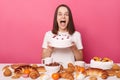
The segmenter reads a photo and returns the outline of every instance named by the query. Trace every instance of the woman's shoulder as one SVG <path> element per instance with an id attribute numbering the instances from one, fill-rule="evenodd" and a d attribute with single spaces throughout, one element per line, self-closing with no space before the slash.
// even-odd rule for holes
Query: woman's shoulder
<path id="1" fill-rule="evenodd" d="M 52 36 L 53 35 L 52 31 L 48 31 L 44 34 L 47 36 Z"/>
<path id="2" fill-rule="evenodd" d="M 47 31 L 46 34 L 53 34 L 52 31 Z"/>
<path id="3" fill-rule="evenodd" d="M 82 34 L 78 31 L 76 31 L 72 34 L 75 35 L 80 35 Z"/>

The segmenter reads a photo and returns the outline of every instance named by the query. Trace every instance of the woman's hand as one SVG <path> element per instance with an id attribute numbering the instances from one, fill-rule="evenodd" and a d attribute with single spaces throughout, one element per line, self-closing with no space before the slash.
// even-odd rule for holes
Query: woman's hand
<path id="1" fill-rule="evenodd" d="M 47 48 L 50 53 L 53 53 L 54 49 L 54 47 L 50 46 L 50 42 L 48 42 L 48 44 Z"/>
<path id="2" fill-rule="evenodd" d="M 76 45 L 73 41 L 72 43 L 72 46 L 70 47 L 73 52 L 77 50 L 78 50 Z"/>
<path id="3" fill-rule="evenodd" d="M 43 48 L 42 53 L 42 59 L 47 57 L 51 57 L 52 52 L 53 54 L 54 48 L 55 47 L 51 47 L 49 41 L 48 44 L 47 48 Z"/>

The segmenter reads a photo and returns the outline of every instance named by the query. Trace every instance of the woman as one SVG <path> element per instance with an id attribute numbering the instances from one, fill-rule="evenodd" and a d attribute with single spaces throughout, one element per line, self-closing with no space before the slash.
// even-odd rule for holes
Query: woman
<path id="1" fill-rule="evenodd" d="M 62 4 L 60 5 L 56 8 L 56 10 L 54 16 L 53 29 L 50 31 L 46 32 L 43 43 L 42 47 L 43 49 L 42 54 L 42 58 L 51 57 L 53 58 L 53 61 L 62 63 L 64 67 L 67 67 L 67 64 L 71 62 L 72 64 L 74 61 L 83 60 L 83 53 L 82 49 L 83 49 L 81 38 L 81 36 L 79 32 L 77 31 L 75 31 L 74 23 L 73 21 L 72 14 L 70 8 L 66 5 Z M 61 34 L 65 34 L 70 35 L 73 41 L 72 44 L 73 45 L 67 48 L 56 48 L 49 45 L 50 43 L 49 39 L 50 40 L 54 35 L 58 35 Z"/>

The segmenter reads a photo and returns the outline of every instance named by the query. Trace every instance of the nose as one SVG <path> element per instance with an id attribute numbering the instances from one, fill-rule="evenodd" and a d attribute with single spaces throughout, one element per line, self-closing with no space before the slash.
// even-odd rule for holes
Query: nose
<path id="1" fill-rule="evenodd" d="M 63 13 L 62 18 L 65 18 L 65 15 Z"/>

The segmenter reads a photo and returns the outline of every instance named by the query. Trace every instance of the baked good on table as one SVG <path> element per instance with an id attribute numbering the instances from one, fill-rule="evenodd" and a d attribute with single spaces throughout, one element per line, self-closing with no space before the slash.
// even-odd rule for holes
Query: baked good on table
<path id="1" fill-rule="evenodd" d="M 72 73 L 65 72 L 61 72 L 60 74 L 61 78 L 72 80 L 74 80 L 74 77 Z"/>
<path id="2" fill-rule="evenodd" d="M 40 75 L 38 71 L 33 71 L 29 73 L 30 78 L 35 79 L 39 77 Z"/>
<path id="3" fill-rule="evenodd" d="M 72 40 L 70 35 L 64 34 L 57 34 L 59 35 L 54 35 L 50 41 L 50 45 L 54 47 L 61 48 L 63 48 L 68 47 L 72 45 Z"/>
<path id="4" fill-rule="evenodd" d="M 119 78 L 120 78 L 120 71 L 117 71 L 116 73 L 116 77 Z"/>
<path id="5" fill-rule="evenodd" d="M 119 71 L 120 70 L 120 66 L 119 65 L 114 63 L 112 67 L 112 71 L 113 70 Z"/>
<path id="6" fill-rule="evenodd" d="M 120 65 L 119 65 L 115 63 L 114 63 L 111 69 L 113 72 L 114 70 L 114 75 L 118 78 L 120 78 Z M 108 73 L 109 75 L 109 72 Z"/>
<path id="7" fill-rule="evenodd" d="M 30 65 L 27 65 L 23 64 L 25 65 L 21 64 L 23 65 L 19 64 L 15 64 L 11 65 L 8 65 L 4 67 L 3 68 L 3 75 L 6 76 L 12 76 L 10 77 L 16 79 L 22 77 L 26 78 L 29 77 L 33 79 L 35 79 L 39 77 L 40 75 L 40 74 L 37 68 L 39 67 L 35 66 L 37 67 L 34 66 L 34 67 Z"/>
<path id="8" fill-rule="evenodd" d="M 109 74 L 105 71 L 107 70 L 104 70 L 96 68 L 89 68 L 85 70 L 86 76 L 97 76 L 102 78 L 103 79 L 107 79 L 108 75 Z"/>
<path id="9" fill-rule="evenodd" d="M 116 75 L 116 71 L 111 69 L 107 70 L 106 70 L 108 74 L 108 76 L 115 76 Z"/>
<path id="10" fill-rule="evenodd" d="M 37 67 L 38 72 L 46 72 L 46 71 L 44 66 L 41 66 Z"/>
<path id="11" fill-rule="evenodd" d="M 3 75 L 7 77 L 12 75 L 12 71 L 10 70 L 8 65 L 6 66 L 2 69 L 3 71 Z"/>
<path id="12" fill-rule="evenodd" d="M 54 62 L 54 63 L 47 64 L 45 65 L 53 67 L 56 66 L 60 66 L 60 68 L 58 72 L 56 72 L 60 74 L 60 77 L 59 78 L 63 79 L 78 80 L 82 80 L 87 77 L 91 80 L 97 80 L 97 77 L 99 77 L 103 79 L 106 79 L 110 76 L 117 76 L 115 77 L 120 78 L 120 66 L 117 64 L 113 64 L 112 68 L 108 69 L 104 69 L 106 70 L 98 68 L 87 67 L 87 68 L 72 64 L 73 63 L 69 63 L 67 68 L 65 68 L 61 65 L 58 63 Z M 22 77 L 26 78 L 28 77 L 32 79 L 35 79 L 40 78 L 40 80 L 49 80 L 50 76 L 51 75 L 45 74 L 47 73 L 45 67 L 46 66 L 30 65 L 20 65 L 16 64 L 18 65 L 8 65 L 4 67 L 3 66 L 2 72 L 3 70 L 3 75 L 6 77 L 10 77 L 11 75 L 11 78 L 16 79 Z M 108 61 L 106 62 L 112 61 L 107 58 L 103 58 L 105 59 L 95 57 L 94 60 L 98 61 L 99 62 L 104 62 Z"/>
<path id="13" fill-rule="evenodd" d="M 62 78 L 64 78 L 70 80 L 68 79 L 73 80 L 81 80 L 85 78 L 86 74 L 83 72 L 85 72 L 85 68 L 83 67 L 81 67 L 77 65 L 73 65 L 72 63 L 68 63 L 68 67 L 66 68 L 61 67 L 63 68 L 59 71 L 61 79 Z"/>
<path id="14" fill-rule="evenodd" d="M 107 69 L 111 69 L 113 65 L 113 61 L 111 59 L 107 58 L 93 57 L 94 58 L 90 60 L 90 67 L 94 68 L 98 68 L 106 70 Z"/>
<path id="15" fill-rule="evenodd" d="M 33 79 L 38 78 L 40 75 L 36 68 L 33 67 L 29 65 L 22 65 L 24 66 L 19 66 L 19 67 L 15 69 L 14 73 L 17 74 L 22 74 L 22 76 L 27 75 L 31 77 Z"/>
<path id="16" fill-rule="evenodd" d="M 93 60 L 96 61 L 101 61 L 101 58 L 99 57 L 93 57 Z"/>
<path id="17" fill-rule="evenodd" d="M 30 65 L 28 64 L 18 63 L 20 64 L 14 64 L 10 65 L 12 69 L 15 69 L 19 67 L 19 66 Z"/>
<path id="18" fill-rule="evenodd" d="M 90 76 L 90 80 L 97 80 L 97 77 L 95 76 Z"/>

